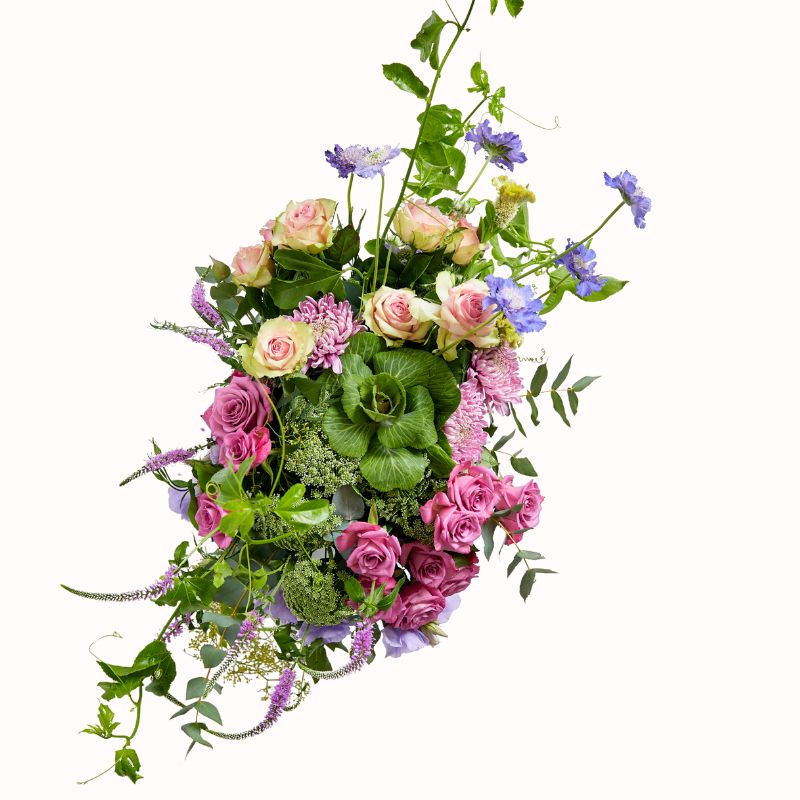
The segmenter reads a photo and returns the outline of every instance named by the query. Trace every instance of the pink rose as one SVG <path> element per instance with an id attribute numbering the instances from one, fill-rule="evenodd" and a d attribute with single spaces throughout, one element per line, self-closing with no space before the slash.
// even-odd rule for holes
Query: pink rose
<path id="1" fill-rule="evenodd" d="M 482 244 L 479 239 L 476 226 L 471 223 L 465 218 L 461 218 L 456 223 L 458 227 L 464 229 L 455 233 L 450 240 L 445 252 L 449 254 L 453 263 L 460 266 L 465 266 L 469 264 L 477 253 L 486 248 L 486 244 Z"/>
<path id="2" fill-rule="evenodd" d="M 275 266 L 271 256 L 272 250 L 271 245 L 266 244 L 242 247 L 238 250 L 231 263 L 231 279 L 236 285 L 260 288 L 267 286 L 272 280 L 275 270 Z"/>
<path id="3" fill-rule="evenodd" d="M 475 552 L 471 552 L 462 557 L 468 560 L 467 564 L 459 567 L 454 564 L 453 572 L 449 572 L 439 587 L 439 591 L 446 597 L 460 592 L 467 588 L 473 579 L 478 575 L 480 568 L 478 557 Z"/>
<path id="4" fill-rule="evenodd" d="M 392 577 L 401 551 L 399 540 L 379 525 L 361 522 L 352 522 L 336 539 L 336 547 L 342 553 L 353 548 L 347 559 L 347 566 L 358 575 L 380 583 Z"/>
<path id="5" fill-rule="evenodd" d="M 479 516 L 473 512 L 462 510 L 452 502 L 445 493 L 440 492 L 420 508 L 420 515 L 425 523 L 434 525 L 434 546 L 436 550 L 449 550 L 462 553 L 469 553 L 471 544 L 481 535 L 482 522 Z"/>
<path id="6" fill-rule="evenodd" d="M 403 565 L 407 567 L 415 580 L 432 589 L 440 589 L 441 585 L 449 575 L 455 572 L 456 568 L 452 556 L 446 553 L 438 551 L 420 542 L 414 542 L 402 545 L 400 560 Z"/>
<path id="7" fill-rule="evenodd" d="M 223 549 L 228 547 L 234 539 L 218 530 L 219 522 L 229 512 L 219 507 L 207 494 L 200 494 L 197 499 L 197 509 L 195 513 L 195 520 L 201 537 L 206 537 L 210 534 L 213 534 L 211 538 L 218 547 Z"/>
<path id="8" fill-rule="evenodd" d="M 402 587 L 398 595 L 399 603 L 395 603 L 391 610 L 395 612 L 395 606 L 398 606 L 397 612 L 392 614 L 392 620 L 384 620 L 393 627 L 405 630 L 416 630 L 428 623 L 435 621 L 445 606 L 445 598 L 442 593 L 419 582 L 413 582 Z"/>
<path id="9" fill-rule="evenodd" d="M 308 324 L 283 317 L 279 317 L 263 322 L 252 344 L 242 345 L 239 350 L 242 363 L 247 372 L 256 377 L 277 377 L 298 371 L 304 366 L 315 345 L 313 328 Z"/>
<path id="10" fill-rule="evenodd" d="M 274 219 L 270 219 L 263 225 L 259 232 L 262 237 L 263 241 L 271 244 L 273 239 L 273 232 L 276 220 Z"/>
<path id="11" fill-rule="evenodd" d="M 252 468 L 257 466 L 265 461 L 271 450 L 271 442 L 268 428 L 258 427 L 249 432 L 241 430 L 231 433 L 225 436 L 220 443 L 219 458 L 220 463 L 226 465 L 232 461 L 234 469 L 238 470 L 241 464 L 249 458 L 253 458 Z"/>
<path id="12" fill-rule="evenodd" d="M 216 389 L 213 403 L 202 416 L 211 431 L 213 437 L 220 441 L 230 434 L 240 432 L 248 433 L 256 428 L 261 427 L 272 417 L 272 411 L 267 396 L 269 389 L 250 378 L 235 375 L 227 385 Z"/>
<path id="13" fill-rule="evenodd" d="M 418 298 L 411 289 L 395 289 L 383 285 L 373 294 L 367 295 L 363 313 L 366 324 L 372 332 L 384 338 L 389 346 L 402 346 L 403 341 L 423 341 L 432 327 L 432 319 L 437 309 L 436 305 Z"/>
<path id="14" fill-rule="evenodd" d="M 500 518 L 500 523 L 508 533 L 507 539 L 518 543 L 522 538 L 524 531 L 538 525 L 543 498 L 536 482 L 530 481 L 522 486 L 515 487 L 512 483 L 512 478 L 508 475 L 498 486 L 498 493 L 497 510 L 499 511 L 521 505 L 521 509 Z"/>
<path id="15" fill-rule="evenodd" d="M 291 202 L 287 205 L 285 212 L 278 217 L 272 229 L 272 242 L 273 246 L 317 254 L 331 245 L 333 238 L 333 231 L 331 223 L 336 207 L 336 202 L 328 199 L 309 199 L 299 203 Z"/>
<path id="16" fill-rule="evenodd" d="M 493 311 L 484 309 L 484 299 L 488 296 L 489 290 L 485 282 L 477 279 L 472 279 L 456 286 L 453 273 L 441 272 L 436 279 L 436 292 L 442 302 L 438 315 L 435 320 L 439 326 L 437 345 L 446 360 L 453 360 L 456 356 L 456 342 L 467 341 L 479 348 L 498 346 L 500 342 Z"/>
<path id="17" fill-rule="evenodd" d="M 447 494 L 451 501 L 462 510 L 474 512 L 483 523 L 493 512 L 495 507 L 497 486 L 499 482 L 495 474 L 489 469 L 465 461 L 452 470 L 448 483 Z"/>
<path id="18" fill-rule="evenodd" d="M 403 242 L 419 250 L 427 252 L 437 250 L 443 246 L 445 238 L 452 229 L 453 225 L 452 221 L 438 209 L 419 200 L 413 201 L 409 200 L 398 211 L 393 220 L 393 228 Z"/>

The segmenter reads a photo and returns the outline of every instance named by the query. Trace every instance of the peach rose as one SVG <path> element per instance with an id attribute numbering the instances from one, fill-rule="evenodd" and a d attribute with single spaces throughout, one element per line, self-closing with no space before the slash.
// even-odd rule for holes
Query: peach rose
<path id="1" fill-rule="evenodd" d="M 264 321 L 251 345 L 241 345 L 239 352 L 245 370 L 251 375 L 258 378 L 282 376 L 298 370 L 305 364 L 314 347 L 313 329 L 310 325 L 283 317 L 280 317 Z"/>
<path id="2" fill-rule="evenodd" d="M 452 221 L 438 209 L 419 200 L 413 201 L 409 200 L 398 211 L 393 221 L 393 227 L 398 236 L 407 244 L 419 250 L 427 252 L 436 250 L 444 246 L 444 239 L 452 229 L 453 225 Z"/>
<path id="3" fill-rule="evenodd" d="M 460 266 L 465 266 L 470 263 L 475 255 L 486 248 L 486 244 L 481 243 L 477 232 L 477 228 L 464 217 L 456 222 L 457 227 L 464 229 L 455 233 L 451 238 L 445 251 L 450 257 L 453 263 Z"/>
<path id="4" fill-rule="evenodd" d="M 305 252 L 316 255 L 331 245 L 334 233 L 331 223 L 336 207 L 336 202 L 328 199 L 308 199 L 300 203 L 290 202 L 284 213 L 277 218 L 271 233 L 273 246 Z"/>
<path id="5" fill-rule="evenodd" d="M 454 274 L 442 271 L 436 278 L 436 293 L 442 301 L 439 312 L 435 320 L 439 327 L 437 342 L 437 348 L 446 360 L 452 360 L 456 358 L 457 342 L 467 340 L 479 348 L 486 348 L 500 345 L 500 340 L 496 324 L 492 319 L 493 312 L 484 308 L 483 301 L 490 291 L 484 281 L 473 279 L 455 286 Z"/>
<path id="6" fill-rule="evenodd" d="M 231 264 L 231 279 L 236 285 L 260 288 L 265 287 L 271 282 L 274 275 L 275 267 L 271 255 L 272 247 L 268 244 L 249 246 L 240 248 L 235 255 Z"/>
<path id="7" fill-rule="evenodd" d="M 404 341 L 420 341 L 424 339 L 432 327 L 432 321 L 438 309 L 436 305 L 418 298 L 411 289 L 395 289 L 383 285 L 373 294 L 367 295 L 363 315 L 368 328 L 374 333 L 384 338 L 390 347 L 401 347 Z"/>

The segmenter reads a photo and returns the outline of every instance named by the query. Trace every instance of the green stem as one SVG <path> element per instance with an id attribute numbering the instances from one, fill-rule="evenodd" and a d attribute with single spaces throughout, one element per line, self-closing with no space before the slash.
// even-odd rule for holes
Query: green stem
<path id="1" fill-rule="evenodd" d="M 351 195 L 354 175 L 352 173 L 349 177 L 347 192 L 348 223 L 349 226 L 352 226 L 352 204 Z"/>
<path id="2" fill-rule="evenodd" d="M 375 250 L 372 267 L 372 291 L 375 292 L 377 288 L 377 276 L 379 268 L 381 249 L 380 251 L 381 235 L 381 220 L 385 188 L 385 178 L 381 173 L 381 180 L 376 235 Z M 386 234 L 384 232 L 384 239 Z"/>
<path id="3" fill-rule="evenodd" d="M 444 67 L 452 51 L 466 27 L 473 10 L 476 0 L 471 0 L 468 11 L 462 23 L 458 25 L 456 33 L 438 67 L 429 93 L 427 98 L 424 112 L 415 143 L 397 201 L 393 208 L 385 227 L 383 237 L 387 235 L 393 220 L 400 207 L 415 163 L 418 150 L 422 140 L 422 135 L 428 118 L 434 95 Z"/>
<path id="4" fill-rule="evenodd" d="M 465 128 L 469 121 L 472 117 L 488 99 L 488 95 L 484 95 L 484 96 L 481 100 L 464 119 L 463 122 Z"/>
<path id="5" fill-rule="evenodd" d="M 524 279 L 543 266 L 547 266 L 562 258 L 592 238 L 604 228 L 605 226 L 625 204 L 624 200 L 617 206 L 611 212 L 595 230 L 585 237 L 571 246 L 561 253 L 548 261 L 539 263 L 535 269 L 524 273 L 518 276 L 517 281 Z M 530 262 L 522 266 L 528 266 L 534 262 Z"/>
<path id="6" fill-rule="evenodd" d="M 259 384 L 272 408 L 279 427 L 279 434 L 281 442 L 281 450 L 279 466 L 272 484 L 268 497 L 272 497 L 277 487 L 284 466 L 286 453 L 285 438 L 285 431 L 281 416 L 270 394 L 260 382 Z"/>
<path id="7" fill-rule="evenodd" d="M 480 179 L 484 173 L 489 163 L 489 159 L 486 159 L 477 174 L 475 178 L 468 188 L 459 196 L 459 200 L 464 199 L 472 190 Z"/>
<path id="8" fill-rule="evenodd" d="M 480 330 L 493 324 L 502 315 L 502 311 L 498 311 L 487 320 L 467 331 L 464 335 L 441 350 L 434 350 L 434 353 L 442 356 L 451 349 L 457 346 L 470 336 Z"/>

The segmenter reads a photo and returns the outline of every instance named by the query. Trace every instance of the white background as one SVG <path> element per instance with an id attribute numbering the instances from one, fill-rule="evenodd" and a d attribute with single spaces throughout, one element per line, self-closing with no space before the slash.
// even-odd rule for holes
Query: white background
<path id="1" fill-rule="evenodd" d="M 138 746 L 146 778 L 135 787 L 111 775 L 80 789 L 74 782 L 108 766 L 112 746 L 76 733 L 95 713 L 99 672 L 86 648 L 96 636 L 120 631 L 96 647 L 108 660 L 123 662 L 161 625 L 159 610 L 139 605 L 108 606 L 65 595 L 58 582 L 109 591 L 150 583 L 185 531 L 155 480 L 116 486 L 147 454 L 150 435 L 167 448 L 199 442 L 205 386 L 222 378 L 218 361 L 199 346 L 147 328 L 152 317 L 190 323 L 193 267 L 258 241 L 258 227 L 293 198 L 343 195 L 345 187 L 321 156 L 333 143 L 410 144 L 420 103 L 383 80 L 380 63 L 403 60 L 431 79 L 407 44 L 431 9 L 429 2 L 84 2 L 4 3 L 0 19 L 4 401 L 3 734 L 6 789 L 55 797 L 246 796 L 534 796 L 540 798 L 798 798 L 798 772 L 797 534 L 796 123 L 790 22 L 773 2 L 532 2 L 515 22 L 502 9 L 490 20 L 485 0 L 447 68 L 438 99 L 467 108 L 467 68 L 479 55 L 515 110 L 545 125 L 558 114 L 562 129 L 545 133 L 509 115 L 504 128 L 520 132 L 530 161 L 513 173 L 537 191 L 532 227 L 542 237 L 585 236 L 618 200 L 602 183 L 602 171 L 632 170 L 654 200 L 646 231 L 636 230 L 626 209 L 596 240 L 600 271 L 632 280 L 620 295 L 600 305 L 566 299 L 527 353 L 546 348 L 556 367 L 574 352 L 575 373 L 604 375 L 584 394 L 576 425 L 568 431 L 548 408 L 527 446 L 546 498 L 541 525 L 527 540 L 560 574 L 541 578 L 526 605 L 494 558 L 471 588 L 440 647 L 396 660 L 379 660 L 358 677 L 317 687 L 305 704 L 262 738 L 184 755 L 186 741 L 167 704 L 148 696 Z M 258 721 L 264 709 L 245 690 L 219 703 L 229 730 Z M 375 207 L 378 183 L 358 182 L 355 203 Z M 389 168 L 393 196 L 404 165 Z"/>

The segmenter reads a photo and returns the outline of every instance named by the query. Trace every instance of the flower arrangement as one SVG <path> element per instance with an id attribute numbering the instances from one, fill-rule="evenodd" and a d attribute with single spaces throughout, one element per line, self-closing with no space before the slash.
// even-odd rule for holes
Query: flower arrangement
<path id="1" fill-rule="evenodd" d="M 496 548 L 512 553 L 507 575 L 524 566 L 519 591 L 526 600 L 538 575 L 553 571 L 535 565 L 543 556 L 522 546 L 525 535 L 538 525 L 543 501 L 533 466 L 520 447 L 513 454 L 503 450 L 515 435 L 527 436 L 517 408 L 525 403 L 533 426 L 539 425 L 538 401 L 546 395 L 565 424 L 578 410 L 579 396 L 596 378 L 588 375 L 566 386 L 571 358 L 547 387 L 548 365 L 539 361 L 530 381 L 524 380 L 519 349 L 525 335 L 536 336 L 566 294 L 588 303 L 603 300 L 620 291 L 626 282 L 598 273 L 592 238 L 626 205 L 642 229 L 651 204 L 629 172 L 605 176 L 606 185 L 620 193 L 620 202 L 594 232 L 558 251 L 553 239 L 534 240 L 528 226 L 533 192 L 509 176 L 527 160 L 520 135 L 504 130 L 505 88 L 493 89 L 482 63 L 473 64 L 469 89 L 479 100 L 468 113 L 433 100 L 439 79 L 473 12 L 473 0 L 462 19 L 430 15 L 410 44 L 434 73 L 430 88 L 405 64 L 384 65 L 385 78 L 424 102 L 413 147 L 336 145 L 324 157 L 347 184 L 346 205 L 326 198 L 290 202 L 260 229 L 261 242 L 240 248 L 229 264 L 216 260 L 199 272 L 190 297 L 199 325 L 154 324 L 211 348 L 224 366 L 203 419 L 210 435 L 196 446 L 155 452 L 123 485 L 149 473 L 166 485 L 171 509 L 184 517 L 192 535 L 178 545 L 160 577 L 140 590 L 100 594 L 63 587 L 76 595 L 106 601 L 151 600 L 168 614 L 162 628 L 128 666 L 97 660 L 104 675 L 98 717 L 84 732 L 119 741 L 111 771 L 137 782 L 141 763 L 132 743 L 139 726 L 144 690 L 173 704 L 190 748 L 213 739 L 239 739 L 259 735 L 298 705 L 316 682 L 348 676 L 374 659 L 378 640 L 391 658 L 436 644 L 465 591 Z M 223 732 L 220 711 L 210 700 L 226 683 L 258 679 L 268 705 L 252 728 L 236 733 Z M 377 229 L 370 239 L 350 200 L 355 181 L 378 182 Z M 171 647 L 183 637 L 202 665 L 179 696 Z M 387 205 L 385 173 L 405 156 L 408 163 L 395 201 Z M 109 702 L 131 701 L 136 720 L 130 733 L 122 733 Z M 487 168 L 495 171 L 493 197 L 476 196 L 474 189 Z M 497 416 L 513 418 L 512 432 L 495 439 Z M 504 0 L 512 17 L 520 14 L 523 0 Z M 511 472 L 500 470 L 500 456 L 507 457 Z M 339 650 L 348 657 L 334 667 Z M 476 176 L 462 189 L 468 172 Z"/>

